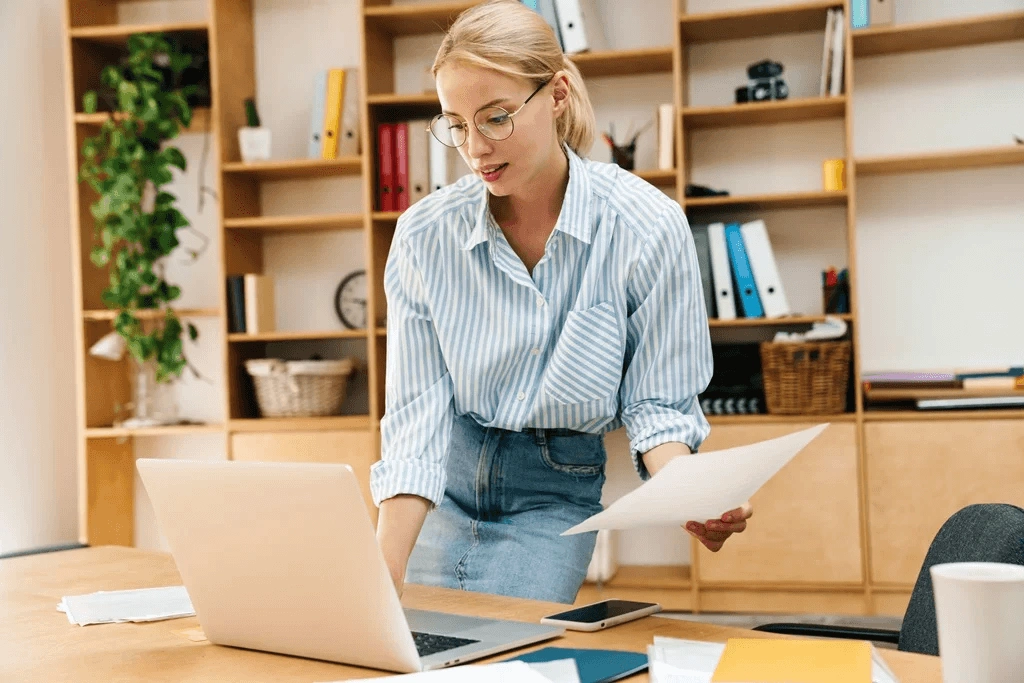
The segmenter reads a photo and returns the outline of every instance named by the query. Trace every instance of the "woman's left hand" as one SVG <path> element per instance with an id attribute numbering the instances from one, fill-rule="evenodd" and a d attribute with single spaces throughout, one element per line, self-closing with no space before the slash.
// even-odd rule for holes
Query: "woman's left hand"
<path id="1" fill-rule="evenodd" d="M 747 521 L 752 515 L 753 511 L 749 502 L 738 508 L 722 515 L 721 519 L 709 520 L 702 524 L 697 522 L 690 522 L 685 525 L 686 530 L 694 536 L 707 548 L 713 552 L 719 551 L 730 536 L 735 533 L 741 533 L 747 528 Z"/>

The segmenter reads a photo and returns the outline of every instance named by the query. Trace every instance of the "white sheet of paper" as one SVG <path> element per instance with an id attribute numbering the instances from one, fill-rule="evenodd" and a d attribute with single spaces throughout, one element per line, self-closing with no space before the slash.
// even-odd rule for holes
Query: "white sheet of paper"
<path id="1" fill-rule="evenodd" d="M 433 671 L 350 681 L 346 683 L 393 683 L 538 683 L 550 683 L 547 678 L 522 661 L 514 661 L 483 665 L 466 665 Z M 335 681 L 331 683 L 344 683 L 341 681 Z"/>
<path id="2" fill-rule="evenodd" d="M 541 674 L 552 683 L 581 683 L 575 659 L 568 658 L 568 659 L 555 660 L 547 662 L 534 662 L 528 664 L 535 671 Z"/>
<path id="3" fill-rule="evenodd" d="M 193 616 L 195 612 L 184 585 L 158 588 L 116 591 L 103 591 L 77 596 L 65 596 L 57 607 L 59 611 L 65 612 L 70 622 L 81 626 L 104 623 L 142 622 Z"/>
<path id="4" fill-rule="evenodd" d="M 649 672 L 652 683 L 710 683 L 712 675 L 725 648 L 725 644 L 719 643 L 687 640 L 660 636 L 655 636 L 653 645 L 648 646 Z"/>
<path id="5" fill-rule="evenodd" d="M 691 521 L 703 522 L 718 518 L 727 511 L 740 507 L 745 502 L 798 453 L 827 428 L 829 424 L 822 424 L 795 433 L 750 445 L 674 458 L 644 484 L 611 504 L 608 508 L 566 531 L 561 535 L 569 535 L 603 529 L 623 529 L 654 526 L 675 526 Z"/>

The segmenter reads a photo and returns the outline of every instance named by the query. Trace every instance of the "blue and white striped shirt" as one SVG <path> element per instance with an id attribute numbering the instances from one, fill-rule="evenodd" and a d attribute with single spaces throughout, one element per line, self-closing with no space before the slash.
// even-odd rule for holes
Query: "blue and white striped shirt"
<path id="1" fill-rule="evenodd" d="M 663 442 L 683 442 L 695 452 L 710 430 L 696 397 L 709 383 L 712 369 L 711 344 L 696 255 L 688 224 L 680 205 L 645 181 L 615 165 L 584 160 L 567 148 L 570 178 L 556 225 L 532 277 L 490 214 L 487 189 L 480 179 L 470 175 L 414 204 L 399 219 L 383 276 L 388 307 L 385 413 L 381 421 L 382 457 L 371 469 L 371 489 L 375 503 L 399 494 L 415 494 L 440 505 L 446 485 L 445 467 L 454 414 L 469 414 L 484 426 L 519 431 L 525 428 L 561 428 L 600 434 L 625 425 L 635 466 L 643 479 L 649 477 L 640 455 Z"/>

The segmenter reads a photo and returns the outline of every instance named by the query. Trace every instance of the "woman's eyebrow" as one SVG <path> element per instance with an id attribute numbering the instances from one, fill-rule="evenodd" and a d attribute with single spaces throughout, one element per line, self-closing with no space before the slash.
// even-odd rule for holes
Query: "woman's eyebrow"
<path id="1" fill-rule="evenodd" d="M 507 97 L 503 97 L 501 98 L 495 99 L 482 105 L 478 109 L 478 110 L 486 107 L 500 104 L 508 101 L 510 99 Z M 456 113 L 448 110 L 443 110 L 442 113 L 447 115 L 460 116 Z"/>

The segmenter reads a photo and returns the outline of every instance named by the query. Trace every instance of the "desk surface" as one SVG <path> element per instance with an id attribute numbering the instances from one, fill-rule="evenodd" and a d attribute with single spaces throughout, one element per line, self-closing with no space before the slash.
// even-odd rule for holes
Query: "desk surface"
<path id="1" fill-rule="evenodd" d="M 312 682 L 386 675 L 380 672 L 297 658 L 212 645 L 206 641 L 195 642 L 188 635 L 200 626 L 195 618 L 162 621 L 147 624 L 73 625 L 55 608 L 62 596 L 97 591 L 181 584 L 173 559 L 165 554 L 118 547 L 103 547 L 0 560 L 0 682 L 73 680 L 79 683 L 126 681 L 293 681 Z M 689 639 L 723 641 L 729 637 L 772 637 L 765 634 L 658 617 L 648 618 L 595 633 L 568 632 L 566 636 L 541 645 L 624 649 L 643 653 L 655 634 Z M 404 606 L 531 621 L 564 608 L 562 605 L 408 585 L 403 598 Z M 940 683 L 941 673 L 939 659 L 885 650 L 884 655 L 902 683 Z M 629 681 L 647 681 L 647 676 L 636 676 Z"/>

